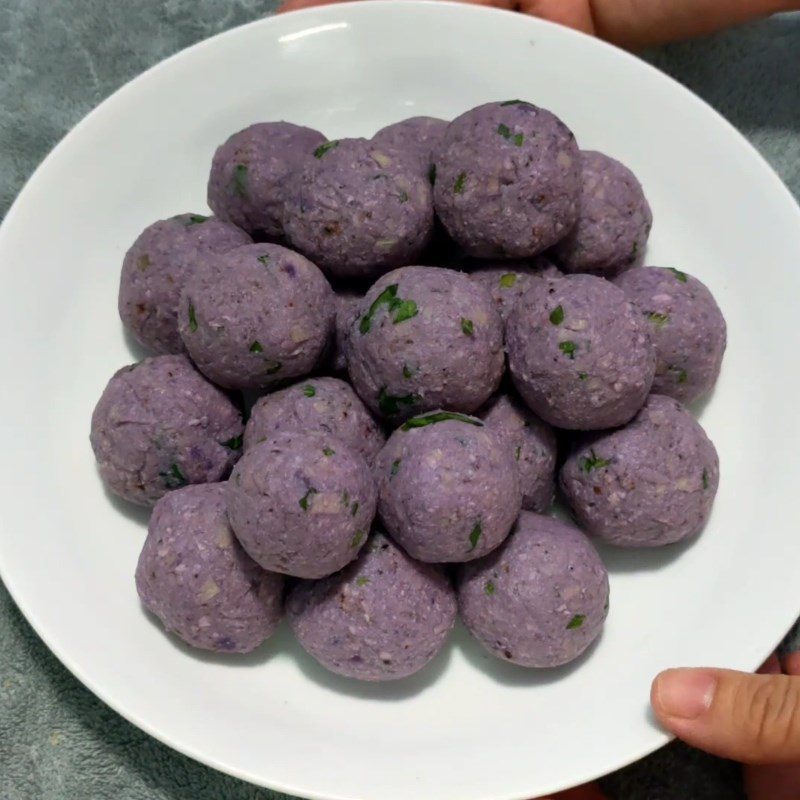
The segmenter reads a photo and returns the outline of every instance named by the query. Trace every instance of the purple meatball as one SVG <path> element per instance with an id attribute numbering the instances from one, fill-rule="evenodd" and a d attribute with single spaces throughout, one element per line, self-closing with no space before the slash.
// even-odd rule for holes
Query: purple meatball
<path id="1" fill-rule="evenodd" d="M 221 219 L 228 220 L 249 232 L 276 239 L 282 235 L 283 202 L 287 191 L 287 182 L 293 173 L 325 140 L 324 135 L 315 130 L 285 122 L 268 122 L 254 124 L 232 135 L 214 154 L 208 185 L 208 204 Z"/>
<path id="2" fill-rule="evenodd" d="M 697 535 L 709 517 L 719 481 L 719 465 L 716 450 L 697 421 L 674 399 L 659 395 L 651 395 L 643 409 L 627 427 L 589 439 L 575 450 L 562 467 L 560 478 L 561 488 L 579 524 L 588 532 L 610 543 L 625 547 L 655 547 L 680 541 Z"/>
<path id="3" fill-rule="evenodd" d="M 374 284 L 360 302 L 357 316 L 351 323 L 348 354 L 348 369 L 354 388 L 371 409 L 388 419 L 399 420 L 417 413 L 442 407 L 468 412 L 478 409 L 498 387 L 504 368 L 502 323 L 489 294 L 463 273 L 435 267 L 406 267 L 387 274 Z"/>
<path id="4" fill-rule="evenodd" d="M 645 322 L 621 290 L 604 279 L 589 275 L 572 275 L 556 279 L 544 279 L 532 283 L 512 309 L 506 329 L 506 341 L 511 373 L 516 387 L 530 408 L 550 424 L 567 429 L 590 430 L 614 427 L 628 422 L 642 406 L 652 384 L 655 370 L 655 353 Z"/>
<path id="5" fill-rule="evenodd" d="M 222 253 L 253 241 L 246 233 L 232 224 L 210 217 L 194 214 L 184 214 L 155 222 L 144 230 L 127 252 L 123 262 L 118 301 L 120 317 L 125 325 L 141 345 L 159 354 L 178 353 L 185 351 L 178 329 L 178 308 L 180 295 L 185 279 L 205 256 Z"/>
<path id="6" fill-rule="evenodd" d="M 488 556 L 461 568 L 458 583 L 458 604 L 462 621 L 484 648 L 495 657 L 523 666 L 543 668 L 560 666 L 573 660 L 584 652 L 600 634 L 608 611 L 609 586 L 607 572 L 597 552 L 581 531 L 550 517 L 523 511 L 512 534 L 504 545 Z"/>
<path id="7" fill-rule="evenodd" d="M 544 251 L 564 236 L 577 221 L 580 190 L 580 155 L 573 133 L 551 112 L 522 101 L 510 101 L 505 103 L 489 103 L 470 110 L 451 123 L 437 152 L 434 197 L 437 214 L 452 237 L 469 255 L 486 258 L 527 258 Z"/>
<path id="8" fill-rule="evenodd" d="M 393 149 L 405 153 L 415 160 L 421 173 L 433 179 L 432 169 L 434 153 L 443 139 L 445 131 L 449 123 L 442 119 L 424 116 L 419 116 L 406 119 L 383 128 L 376 133 L 372 140 L 378 147 Z"/>
<path id="9" fill-rule="evenodd" d="M 347 354 L 350 328 L 353 319 L 356 315 L 359 301 L 363 295 L 353 290 L 336 291 L 335 298 L 336 303 L 335 334 L 331 357 L 331 368 L 339 373 L 347 370 Z"/>
<path id="10" fill-rule="evenodd" d="M 239 541 L 252 558 L 265 569 L 304 578 L 320 578 L 339 570 L 356 557 L 367 536 L 375 514 L 376 504 L 376 489 L 370 468 L 364 458 L 334 435 L 320 432 L 281 431 L 246 452 L 234 469 L 227 490 L 227 504 L 230 523 Z"/>
<path id="11" fill-rule="evenodd" d="M 303 256 L 278 245 L 256 244 L 238 248 L 205 263 L 187 280 L 182 293 L 179 320 L 180 332 L 189 354 L 203 373 L 219 385 L 232 389 L 267 388 L 280 382 L 309 373 L 320 360 L 333 333 L 335 309 L 333 292 L 320 270 Z"/>
<path id="12" fill-rule="evenodd" d="M 395 431 L 378 457 L 376 468 L 379 492 L 379 514 L 388 531 L 411 556 L 425 562 L 460 562 L 478 558 L 493 550 L 506 538 L 520 510 L 522 498 L 517 467 L 512 452 L 501 436 L 474 417 L 446 411 L 437 411 L 412 418 Z"/>
<path id="13" fill-rule="evenodd" d="M 385 436 L 362 402 L 348 384 L 335 378 L 324 377 L 305 380 L 286 389 L 261 397 L 253 406 L 244 434 L 244 447 L 246 452 L 280 431 L 318 431 L 338 437 L 349 447 L 360 454 L 371 466 L 385 442 Z"/>
<path id="14" fill-rule="evenodd" d="M 145 607 L 160 619 L 167 631 L 173 632 L 190 645 L 212 651 L 246 653 L 256 648 L 274 632 L 282 616 L 283 577 L 262 570 L 244 551 L 233 536 L 227 519 L 224 484 L 217 483 L 185 487 L 166 496 L 157 503 L 150 520 L 147 539 L 139 557 L 136 573 L 137 590 Z"/>
<path id="15" fill-rule="evenodd" d="M 641 313 L 649 325 L 656 352 L 656 371 L 652 391 L 688 403 L 711 391 L 719 375 L 727 339 L 725 320 L 713 296 L 706 286 L 696 278 L 673 268 L 648 267 L 629 270 L 615 281 Z"/>
<path id="16" fill-rule="evenodd" d="M 565 272 L 585 272 L 610 277 L 642 261 L 654 217 L 640 183 L 632 172 L 621 163 L 599 152 L 582 151 L 582 190 L 578 223 L 554 248 L 553 253 Z"/>
<path id="17" fill-rule="evenodd" d="M 298 174 L 286 201 L 284 221 L 286 235 L 293 246 L 336 278 L 360 278 L 373 277 L 395 266 L 412 263 L 430 240 L 433 228 L 433 210 L 431 186 L 427 178 L 419 174 L 413 159 L 396 151 L 379 147 L 365 139 L 341 139 L 322 145 Z"/>
<path id="18" fill-rule="evenodd" d="M 555 486 L 555 471 L 557 452 L 556 435 L 550 426 L 537 417 L 513 395 L 499 395 L 491 400 L 481 415 L 484 423 L 502 437 L 513 454 L 518 469 L 523 509 L 542 513 L 548 510 L 553 501 Z"/>
<path id="19" fill-rule="evenodd" d="M 127 500 L 143 506 L 152 506 L 169 491 L 190 484 L 215 482 L 225 478 L 239 455 L 243 428 L 241 414 L 225 393 L 204 379 L 185 355 L 166 355 L 146 359 L 136 364 L 122 368 L 111 378 L 93 412 L 90 439 L 102 478 L 111 491 Z"/>
<path id="20" fill-rule="evenodd" d="M 396 680 L 416 673 L 432 660 L 445 644 L 456 618 L 456 599 L 450 583 L 438 567 L 415 562 L 389 539 L 380 533 L 373 536 L 358 559 L 340 572 L 320 581 L 302 581 L 292 590 L 287 601 L 287 619 L 301 646 L 324 667 L 337 674 L 366 681 Z"/>

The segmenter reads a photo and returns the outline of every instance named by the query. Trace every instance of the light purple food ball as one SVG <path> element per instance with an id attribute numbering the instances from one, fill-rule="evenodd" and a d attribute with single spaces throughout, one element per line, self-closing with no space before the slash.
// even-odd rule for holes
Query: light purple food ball
<path id="1" fill-rule="evenodd" d="M 414 417 L 403 424 L 393 433 L 378 457 L 376 468 L 379 492 L 379 514 L 388 532 L 412 557 L 425 562 L 461 562 L 481 557 L 499 545 L 508 534 L 520 510 L 522 498 L 517 467 L 512 452 L 500 435 L 477 418 L 449 411 L 437 411 Z"/>
<path id="2" fill-rule="evenodd" d="M 371 140 L 378 146 L 405 152 L 417 162 L 420 173 L 428 177 L 433 178 L 432 168 L 434 160 L 433 155 L 443 139 L 445 131 L 449 123 L 445 120 L 426 116 L 417 116 L 388 125 L 377 132 Z"/>
<path id="3" fill-rule="evenodd" d="M 629 270 L 614 281 L 641 313 L 649 326 L 656 353 L 656 371 L 652 392 L 670 396 L 684 403 L 690 403 L 711 391 L 719 375 L 727 341 L 726 322 L 710 290 L 698 279 L 674 268 L 645 267 Z"/>
<path id="4" fill-rule="evenodd" d="M 111 378 L 93 412 L 90 439 L 102 479 L 110 490 L 121 497 L 139 505 L 152 506 L 169 491 L 191 484 L 215 482 L 225 478 L 240 454 L 243 425 L 241 413 L 226 394 L 205 379 L 184 355 L 167 355 L 149 358 L 121 369 Z"/>
<path id="5" fill-rule="evenodd" d="M 655 352 L 644 320 L 619 288 L 602 278 L 582 274 L 534 281 L 511 310 L 506 329 L 506 341 L 510 370 L 517 389 L 529 407 L 544 420 L 560 428 L 583 430 L 611 428 L 628 422 L 642 406 L 651 387 L 655 370 Z"/>
<path id="6" fill-rule="evenodd" d="M 385 442 L 385 436 L 367 409 L 348 383 L 331 377 L 308 378 L 290 387 L 261 397 L 253 407 L 244 432 L 244 450 L 249 450 L 280 431 L 318 431 L 336 436 L 352 449 L 359 453 L 371 466 Z"/>
<path id="7" fill-rule="evenodd" d="M 283 577 L 264 571 L 246 554 L 234 537 L 227 520 L 224 484 L 218 483 L 185 487 L 162 498 L 156 505 L 150 520 L 147 539 L 140 554 L 136 571 L 137 591 L 145 607 L 160 619 L 167 631 L 174 633 L 193 647 L 220 652 L 247 653 L 256 648 L 274 632 L 282 616 Z"/>
<path id="8" fill-rule="evenodd" d="M 456 599 L 450 583 L 438 567 L 414 561 L 387 537 L 378 533 L 372 537 L 357 560 L 336 574 L 319 581 L 301 581 L 291 592 L 287 600 L 287 619 L 301 646 L 326 669 L 343 676 L 366 681 L 384 681 L 401 679 L 417 672 L 427 665 L 444 646 L 456 619 Z"/>
<path id="9" fill-rule="evenodd" d="M 582 151 L 582 190 L 578 222 L 567 235 L 556 244 L 553 253 L 564 272 L 586 272 L 606 277 L 611 277 L 641 262 L 644 255 L 653 220 L 652 212 L 639 182 L 631 170 L 616 160 L 599 152 Z"/>
<path id="10" fill-rule="evenodd" d="M 343 139 L 329 142 L 315 150 L 314 155 L 297 174 L 287 197 L 284 212 L 285 232 L 291 245 L 306 255 L 327 272 L 338 278 L 373 278 L 393 267 L 413 262 L 431 239 L 434 219 L 431 186 L 426 176 L 419 174 L 414 160 L 399 152 L 380 147 L 365 139 Z"/>
<path id="11" fill-rule="evenodd" d="M 387 419 L 397 421 L 423 411 L 441 408 L 470 412 L 477 410 L 497 388 L 504 370 L 503 333 L 501 320 L 488 293 L 463 273 L 435 267 L 405 267 L 385 275 L 373 285 L 359 304 L 358 313 L 351 323 L 348 352 L 348 370 L 354 388 L 369 407 Z"/>
<path id="12" fill-rule="evenodd" d="M 610 543 L 625 547 L 656 547 L 688 539 L 698 534 L 709 517 L 719 481 L 719 464 L 716 450 L 700 425 L 678 401 L 661 395 L 651 395 L 644 407 L 628 426 L 590 438 L 575 450 L 566 461 L 560 473 L 560 484 L 565 497 L 582 529 Z"/>
<path id="13" fill-rule="evenodd" d="M 324 353 L 334 329 L 335 301 L 330 285 L 317 267 L 301 255 L 278 245 L 254 244 L 235 249 L 204 263 L 187 280 L 182 293 L 179 317 L 179 329 L 189 354 L 202 372 L 217 384 L 231 389 L 266 388 L 311 372 Z"/>
<path id="14" fill-rule="evenodd" d="M 349 334 L 352 321 L 356 314 L 359 302 L 363 294 L 353 290 L 342 290 L 335 293 L 336 310 L 335 325 L 335 333 L 330 360 L 331 368 L 337 372 L 345 372 L 347 368 L 347 352 L 349 344 Z"/>
<path id="15" fill-rule="evenodd" d="M 356 557 L 367 536 L 375 515 L 377 494 L 371 470 L 364 458 L 334 435 L 317 432 L 281 431 L 246 452 L 235 468 L 227 485 L 227 507 L 231 525 L 239 541 L 251 557 L 265 569 L 304 578 L 320 578 L 339 570 Z"/>
<path id="16" fill-rule="evenodd" d="M 598 554 L 584 534 L 576 528 L 546 516 L 523 511 L 512 534 L 502 546 L 485 558 L 465 565 L 460 569 L 457 591 L 460 616 L 466 627 L 487 651 L 498 658 L 521 666 L 544 668 L 561 666 L 580 656 L 599 636 L 608 611 L 609 585 L 607 572 Z"/>
<path id="17" fill-rule="evenodd" d="M 249 232 L 269 238 L 277 238 L 282 235 L 283 204 L 291 176 L 325 139 L 324 135 L 315 130 L 285 122 L 266 122 L 254 124 L 234 134 L 215 151 L 208 184 L 208 204 L 221 219 L 228 220 Z"/>
<path id="18" fill-rule="evenodd" d="M 523 101 L 484 104 L 466 112 L 451 123 L 437 152 L 434 197 L 436 212 L 451 236 L 470 255 L 483 258 L 528 258 L 544 251 L 563 237 L 577 221 L 580 190 L 580 154 L 573 134 L 560 119 L 550 112 Z"/>
<path id="19" fill-rule="evenodd" d="M 122 268 L 118 300 L 119 314 L 124 324 L 142 346 L 159 354 L 179 353 L 185 350 L 178 330 L 177 318 L 180 295 L 185 279 L 205 256 L 221 253 L 252 242 L 250 236 L 232 224 L 210 217 L 187 213 L 153 223 L 142 232 L 125 255 Z"/>
<path id="20" fill-rule="evenodd" d="M 501 394 L 492 399 L 482 411 L 481 417 L 487 426 L 502 436 L 513 455 L 518 469 L 523 509 L 542 513 L 548 510 L 552 504 L 555 490 L 555 473 L 557 453 L 557 438 L 552 428 L 533 414 L 515 395 Z"/>

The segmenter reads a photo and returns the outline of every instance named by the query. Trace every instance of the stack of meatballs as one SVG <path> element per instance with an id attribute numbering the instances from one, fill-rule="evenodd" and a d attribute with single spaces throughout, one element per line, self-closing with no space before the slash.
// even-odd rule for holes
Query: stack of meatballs
<path id="1" fill-rule="evenodd" d="M 320 132 L 284 122 L 254 124 L 230 137 L 213 156 L 207 190 L 213 217 L 188 212 L 145 228 L 124 257 L 119 312 L 130 334 L 154 355 L 115 373 L 94 410 L 90 437 L 101 476 L 112 493 L 154 510 L 136 571 L 137 593 L 166 628 L 194 647 L 233 653 L 251 652 L 273 633 L 284 613 L 301 646 L 327 669 L 367 682 L 403 678 L 423 668 L 445 644 L 457 616 L 486 650 L 501 660 L 533 668 L 560 666 L 580 656 L 598 638 L 609 609 L 608 574 L 589 536 L 620 547 L 650 548 L 697 536 L 709 516 L 720 477 L 716 449 L 685 405 L 710 392 L 718 376 L 727 338 L 724 318 L 707 287 L 678 268 L 642 267 L 653 216 L 641 186 L 629 168 L 603 153 L 579 150 L 574 135 L 555 114 L 520 99 L 479 105 L 451 122 L 419 117 L 391 125 L 370 138 L 327 140 Z M 574 525 L 551 517 L 557 478 Z"/>

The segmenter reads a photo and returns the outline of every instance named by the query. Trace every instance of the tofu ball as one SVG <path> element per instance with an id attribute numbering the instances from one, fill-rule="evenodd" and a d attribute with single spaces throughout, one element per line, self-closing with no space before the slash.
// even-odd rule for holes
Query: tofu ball
<path id="1" fill-rule="evenodd" d="M 501 320 L 488 293 L 465 274 L 446 269 L 430 267 L 405 267 L 385 275 L 372 286 L 360 302 L 357 315 L 351 323 L 348 354 L 348 369 L 352 384 L 367 406 L 387 419 L 397 421 L 423 411 L 442 408 L 471 412 L 479 408 L 497 388 L 504 370 L 503 333 Z"/>
<path id="2" fill-rule="evenodd" d="M 449 123 L 445 120 L 426 116 L 416 116 L 387 126 L 378 131 L 373 137 L 372 142 L 379 147 L 391 149 L 406 153 L 417 162 L 419 171 L 434 182 L 435 174 L 432 170 L 434 161 L 434 153 L 443 139 L 445 131 Z"/>
<path id="3" fill-rule="evenodd" d="M 147 539 L 139 557 L 136 573 L 137 590 L 144 606 L 160 619 L 167 631 L 174 633 L 191 646 L 212 651 L 246 653 L 256 648 L 274 632 L 282 616 L 283 577 L 264 571 L 246 554 L 234 537 L 227 519 L 224 483 L 187 486 L 171 493 L 157 503 L 150 520 Z"/>
<path id="4" fill-rule="evenodd" d="M 609 587 L 607 572 L 598 554 L 584 534 L 576 528 L 553 518 L 523 511 L 512 534 L 502 546 L 485 558 L 464 565 L 460 570 L 457 587 L 459 611 L 465 626 L 487 651 L 498 658 L 526 667 L 548 668 L 564 665 L 581 655 L 599 636 L 608 611 Z"/>
<path id="5" fill-rule="evenodd" d="M 332 369 L 337 372 L 347 372 L 347 354 L 349 339 L 349 332 L 352 321 L 356 314 L 359 301 L 363 295 L 353 290 L 343 290 L 335 292 L 335 333 L 330 361 Z"/>
<path id="6" fill-rule="evenodd" d="M 225 478 L 241 452 L 243 427 L 241 413 L 225 393 L 207 381 L 184 355 L 165 355 L 147 359 L 119 370 L 110 380 L 93 412 L 90 439 L 102 479 L 112 492 L 138 505 L 152 506 L 169 491 L 191 484 L 215 482 Z"/>
<path id="7" fill-rule="evenodd" d="M 629 421 L 642 406 L 651 387 L 655 370 L 655 353 L 645 321 L 620 289 L 604 279 L 589 275 L 570 275 L 562 278 L 535 280 L 516 303 L 508 319 L 506 338 L 510 370 L 516 387 L 529 407 L 544 420 L 560 428 L 586 430 L 616 427 Z"/>
<path id="8" fill-rule="evenodd" d="M 335 378 L 322 377 L 306 379 L 290 387 L 261 397 L 253 407 L 244 432 L 244 450 L 248 451 L 266 439 L 281 431 L 319 431 L 339 438 L 350 448 L 359 453 L 371 466 L 385 442 L 385 436 L 367 409 L 348 383 Z"/>
<path id="9" fill-rule="evenodd" d="M 317 431 L 281 431 L 246 452 L 235 468 L 227 485 L 227 506 L 230 523 L 239 541 L 251 557 L 265 569 L 304 578 L 320 578 L 339 570 L 355 558 L 367 537 L 376 509 L 376 488 L 370 468 L 360 455 L 335 436 Z"/>
<path id="10" fill-rule="evenodd" d="M 626 166 L 600 152 L 583 151 L 581 155 L 582 171 L 582 188 L 579 217 L 576 226 L 554 247 L 553 254 L 564 272 L 587 272 L 609 278 L 642 261 L 653 221 L 652 212 L 637 178 Z"/>
<path id="11" fill-rule="evenodd" d="M 325 139 L 324 135 L 315 130 L 285 122 L 266 122 L 254 124 L 234 134 L 215 151 L 208 184 L 208 204 L 221 219 L 227 220 L 259 237 L 278 238 L 283 234 L 283 205 L 290 177 Z"/>
<path id="12" fill-rule="evenodd" d="M 202 372 L 217 384 L 232 389 L 264 389 L 311 372 L 324 353 L 334 329 L 335 301 L 330 285 L 317 267 L 301 255 L 278 245 L 256 244 L 237 248 L 202 264 L 186 282 L 181 297 L 179 329 L 189 354 Z"/>
<path id="13" fill-rule="evenodd" d="M 684 403 L 690 403 L 712 390 L 719 375 L 727 340 L 725 320 L 712 294 L 701 281 L 679 270 L 672 268 L 644 267 L 630 270 L 617 278 L 616 284 L 641 313 L 649 325 L 656 352 L 656 370 L 652 392 L 670 396 Z"/>
<path id="14" fill-rule="evenodd" d="M 449 411 L 436 411 L 412 418 L 399 427 L 391 436 L 378 457 L 376 468 L 379 493 L 379 514 L 389 533 L 412 557 L 425 562 L 461 562 L 481 557 L 495 548 L 505 539 L 520 511 L 522 498 L 517 467 L 512 452 L 502 437 L 477 418 Z"/>
<path id="15" fill-rule="evenodd" d="M 563 466 L 560 475 L 561 488 L 579 524 L 588 532 L 612 544 L 627 547 L 656 547 L 688 539 L 698 534 L 709 517 L 719 481 L 719 465 L 716 450 L 697 421 L 674 399 L 659 395 L 651 395 L 644 407 L 630 424 L 623 428 L 591 438 L 572 453 Z"/>
<path id="16" fill-rule="evenodd" d="M 381 148 L 366 139 L 343 139 L 329 142 L 316 148 L 314 155 L 296 175 L 285 204 L 284 225 L 289 242 L 335 278 L 373 278 L 390 268 L 413 262 L 430 241 L 434 219 L 431 186 L 427 177 L 420 174 L 414 159 L 397 151 Z"/>
<path id="17" fill-rule="evenodd" d="M 218 254 L 252 242 L 250 236 L 232 224 L 210 217 L 194 214 L 184 214 L 155 222 L 142 232 L 127 252 L 123 261 L 118 300 L 118 308 L 122 322 L 141 345 L 158 354 L 182 353 L 184 346 L 178 330 L 178 310 L 180 295 L 185 279 L 205 256 Z"/>
<path id="18" fill-rule="evenodd" d="M 338 573 L 319 581 L 300 581 L 287 598 L 287 619 L 301 646 L 326 669 L 343 676 L 366 681 L 383 681 L 400 679 L 416 673 L 428 664 L 444 646 L 456 619 L 456 599 L 450 583 L 438 567 L 414 561 L 384 535 L 377 533 L 370 540 L 357 560 Z"/>
<path id="19" fill-rule="evenodd" d="M 437 152 L 434 197 L 436 212 L 453 239 L 470 255 L 483 258 L 527 258 L 539 254 L 565 236 L 577 221 L 580 192 L 580 154 L 573 134 L 560 119 L 550 112 L 523 101 L 484 104 L 466 112 L 451 123 Z"/>
<path id="20" fill-rule="evenodd" d="M 552 504 L 555 490 L 555 473 L 557 453 L 557 438 L 552 428 L 533 414 L 515 395 L 501 394 L 492 399 L 482 412 L 481 417 L 486 425 L 502 437 L 513 454 L 518 469 L 523 509 L 542 513 L 548 510 Z"/>

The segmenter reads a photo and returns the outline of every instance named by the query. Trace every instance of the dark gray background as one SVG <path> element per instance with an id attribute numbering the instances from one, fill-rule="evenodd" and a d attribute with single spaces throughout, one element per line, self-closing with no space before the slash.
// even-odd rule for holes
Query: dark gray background
<path id="1" fill-rule="evenodd" d="M 4 215 L 20 187 L 49 149 L 87 112 L 126 81 L 167 56 L 199 40 L 271 12 L 278 3 L 267 0 L 0 0 L 0 215 Z M 0 585 L 0 799 L 5 800 L 52 800 L 110 798 L 125 800 L 265 800 L 282 796 L 231 779 L 178 755 L 128 724 L 78 683 L 49 652 L 20 615 L 4 588 Z M 690 87 L 732 121 L 763 153 L 798 198 L 800 186 L 800 15 L 787 15 L 694 43 L 670 46 L 648 53 L 646 58 Z M 730 800 L 742 798 L 738 768 L 675 744 L 603 782 L 611 797 L 621 800 Z"/>

